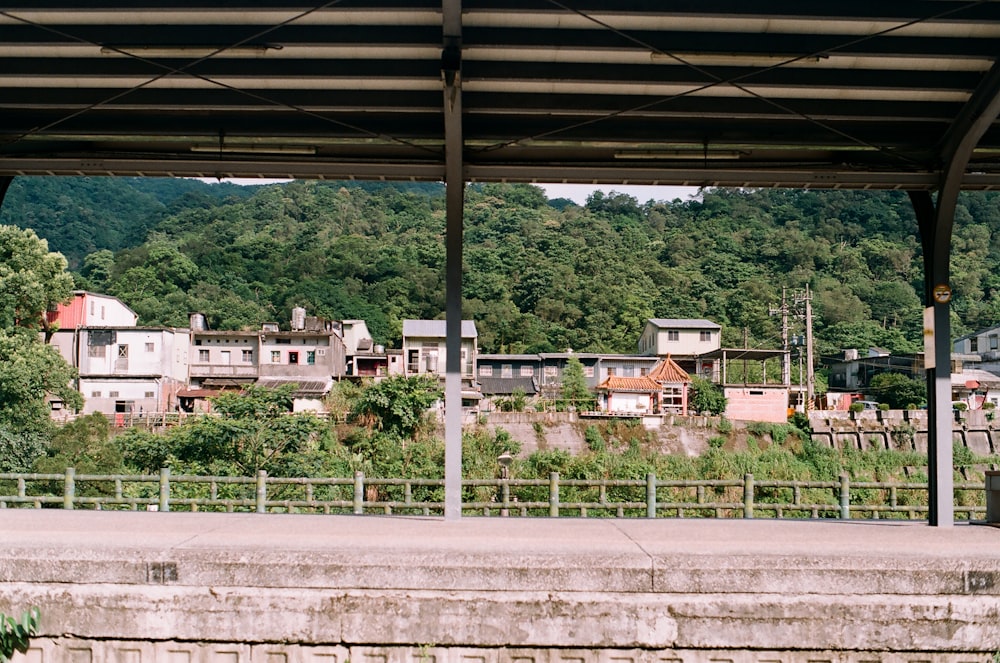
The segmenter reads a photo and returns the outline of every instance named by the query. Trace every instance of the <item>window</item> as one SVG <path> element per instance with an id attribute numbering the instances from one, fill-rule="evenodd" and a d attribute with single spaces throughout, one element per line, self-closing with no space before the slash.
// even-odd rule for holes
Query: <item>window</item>
<path id="1" fill-rule="evenodd" d="M 534 377 L 534 371 L 532 366 L 521 366 L 519 370 L 519 375 L 522 377 Z"/>
<path id="2" fill-rule="evenodd" d="M 119 391 L 110 391 L 109 394 L 109 398 L 115 398 L 119 397 Z"/>
<path id="3" fill-rule="evenodd" d="M 989 335 L 990 350 L 998 350 L 998 335 Z"/>
<path id="4" fill-rule="evenodd" d="M 699 336 L 699 340 L 703 342 L 706 342 L 711 341 L 711 332 L 709 331 L 701 331 Z"/>
<path id="5" fill-rule="evenodd" d="M 275 344 L 279 344 L 290 345 L 291 343 L 291 339 L 289 338 L 279 338 L 275 339 Z"/>
<path id="6" fill-rule="evenodd" d="M 978 352 L 978 337 L 973 337 L 971 338 L 970 339 L 970 352 Z"/>
<path id="7" fill-rule="evenodd" d="M 667 330 L 667 341 L 679 341 L 679 330 Z"/>
<path id="8" fill-rule="evenodd" d="M 589 378 L 593 378 L 594 376 L 595 371 L 594 366 L 585 366 L 583 370 L 584 372 L 585 377 Z"/>
<path id="9" fill-rule="evenodd" d="M 128 348 L 128 344 L 118 345 L 118 359 L 127 359 L 129 355 Z"/>
<path id="10" fill-rule="evenodd" d="M 544 366 L 544 375 L 547 377 L 558 377 L 558 368 L 555 366 Z"/>
<path id="11" fill-rule="evenodd" d="M 101 319 L 104 320 L 105 318 L 105 307 L 103 304 L 101 307 Z"/>
<path id="12" fill-rule="evenodd" d="M 245 363 L 252 363 L 253 359 L 253 354 L 252 350 L 242 350 L 242 361 Z"/>
<path id="13" fill-rule="evenodd" d="M 145 342 L 145 352 L 150 353 L 156 352 L 155 351 L 155 344 L 151 342 L 147 342 L 146 344 Z"/>
<path id="14" fill-rule="evenodd" d="M 485 365 L 481 365 L 479 368 L 479 375 L 482 377 L 493 377 L 493 366 Z"/>
<path id="15" fill-rule="evenodd" d="M 106 358 L 106 346 L 100 345 L 98 346 L 92 345 L 88 347 L 88 356 L 92 358 Z"/>
<path id="16" fill-rule="evenodd" d="M 501 368 L 501 378 L 510 378 L 513 376 L 512 365 L 510 364 L 503 364 Z"/>
<path id="17" fill-rule="evenodd" d="M 282 352 L 274 350 L 276 351 L 271 351 L 271 363 L 280 363 L 281 359 L 281 353 Z"/>
<path id="18" fill-rule="evenodd" d="M 290 351 L 288 354 L 288 364 L 299 364 L 299 353 L 296 351 Z"/>
<path id="19" fill-rule="evenodd" d="M 307 365 L 315 365 L 316 359 L 316 351 L 306 351 L 306 361 Z"/>
<path id="20" fill-rule="evenodd" d="M 615 376 L 616 374 L 616 370 L 614 367 L 610 367 L 607 369 L 607 373 L 608 377 Z"/>
<path id="21" fill-rule="evenodd" d="M 198 361 L 202 363 L 208 363 L 210 360 L 210 351 L 207 349 L 200 349 L 198 352 Z"/>
<path id="22" fill-rule="evenodd" d="M 228 350 L 224 350 L 220 352 L 221 360 L 222 365 L 231 365 L 231 352 Z"/>
<path id="23" fill-rule="evenodd" d="M 91 398 L 98 398 L 102 397 L 102 392 L 100 391 L 92 391 L 91 394 Z"/>
<path id="24" fill-rule="evenodd" d="M 155 397 L 155 393 L 151 391 L 148 391 L 144 392 L 144 397 L 147 398 L 153 398 Z"/>
<path id="25" fill-rule="evenodd" d="M 95 302 L 91 300 L 90 305 L 90 315 L 94 316 L 95 312 Z"/>
<path id="26" fill-rule="evenodd" d="M 646 367 L 641 367 L 640 370 L 640 376 L 647 376 L 649 371 L 650 370 Z"/>

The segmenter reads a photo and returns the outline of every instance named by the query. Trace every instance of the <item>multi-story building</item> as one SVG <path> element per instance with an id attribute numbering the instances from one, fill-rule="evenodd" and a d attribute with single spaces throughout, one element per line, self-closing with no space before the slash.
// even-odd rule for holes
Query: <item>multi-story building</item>
<path id="1" fill-rule="evenodd" d="M 116 297 L 84 291 L 74 291 L 72 300 L 66 304 L 59 304 L 55 309 L 47 313 L 48 323 L 61 329 L 73 329 L 79 327 L 134 327 L 138 320 L 138 315 Z"/>
<path id="2" fill-rule="evenodd" d="M 444 380 L 446 376 L 447 358 L 446 335 L 446 320 L 404 320 L 402 330 L 402 353 L 404 374 L 408 376 L 413 375 L 434 375 Z M 464 319 L 461 324 L 461 350 L 460 367 L 462 383 L 462 403 L 465 408 L 478 408 L 478 403 L 482 396 L 476 379 L 476 370 L 478 350 L 477 345 L 478 335 L 474 321 Z M 392 373 L 391 356 L 390 357 L 390 373 Z"/>
<path id="3" fill-rule="evenodd" d="M 294 309 L 290 330 L 281 330 L 277 322 L 264 323 L 259 331 L 213 331 L 204 329 L 204 319 L 196 313 L 192 317 L 192 355 L 190 371 L 190 389 L 183 394 L 182 408 L 189 411 L 205 408 L 206 399 L 226 389 L 237 389 L 246 384 L 254 383 L 273 388 L 285 384 L 298 384 L 295 394 L 297 400 L 296 409 L 315 409 L 315 402 L 328 393 L 334 380 L 343 377 L 346 372 L 345 346 L 338 323 L 306 315 L 304 309 Z"/>
<path id="4" fill-rule="evenodd" d="M 690 373 L 695 371 L 695 357 L 720 349 L 721 345 L 721 326 L 708 320 L 700 319 L 648 319 L 638 341 L 638 354 L 662 357 L 669 356 L 684 370 Z"/>
<path id="5" fill-rule="evenodd" d="M 175 409 L 179 403 L 179 395 L 186 385 L 188 366 L 189 330 L 158 327 L 80 327 L 56 330 L 50 342 L 78 372 L 77 388 L 85 399 L 83 414 L 98 412 L 121 415 L 169 411 Z"/>

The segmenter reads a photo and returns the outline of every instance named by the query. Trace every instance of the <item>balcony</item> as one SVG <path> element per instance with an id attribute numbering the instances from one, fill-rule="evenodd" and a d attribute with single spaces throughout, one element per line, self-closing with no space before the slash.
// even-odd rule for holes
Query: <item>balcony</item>
<path id="1" fill-rule="evenodd" d="M 255 365 L 224 365 L 202 364 L 190 364 L 190 377 L 195 378 L 224 377 L 245 377 L 256 378 L 258 375 L 258 367 Z"/>

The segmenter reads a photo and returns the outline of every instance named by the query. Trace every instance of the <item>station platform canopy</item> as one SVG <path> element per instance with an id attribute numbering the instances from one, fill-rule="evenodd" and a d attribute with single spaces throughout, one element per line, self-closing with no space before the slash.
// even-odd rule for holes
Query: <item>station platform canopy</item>
<path id="1" fill-rule="evenodd" d="M 34 174 L 445 180 L 446 111 L 460 93 L 462 172 L 465 181 L 504 181 L 935 190 L 944 161 L 1000 90 L 1000 2 L 989 0 L 693 1 L 608 0 L 269 0 L 241 2 L 230 0 L 20 0 L 0 8 L 0 176 Z M 977 141 L 961 180 L 962 189 L 1000 189 L 1000 129 L 993 122 Z"/>

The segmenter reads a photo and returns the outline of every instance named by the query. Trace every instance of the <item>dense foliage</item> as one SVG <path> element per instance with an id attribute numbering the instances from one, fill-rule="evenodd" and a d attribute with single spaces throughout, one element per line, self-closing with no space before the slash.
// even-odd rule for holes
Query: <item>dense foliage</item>
<path id="1" fill-rule="evenodd" d="M 767 190 L 706 190 L 699 200 L 640 202 L 628 195 L 596 192 L 583 207 L 546 199 L 543 190 L 532 185 L 470 185 L 466 198 L 464 313 L 478 323 L 483 352 L 586 351 L 633 352 L 644 321 L 650 317 L 706 317 L 722 324 L 727 346 L 776 347 L 780 342 L 780 320 L 768 310 L 780 301 L 783 287 L 799 292 L 809 283 L 813 294 L 817 343 L 821 355 L 852 347 L 882 346 L 896 353 L 921 350 L 922 255 L 911 204 L 902 192 Z M 294 305 L 330 318 L 364 318 L 380 344 L 398 344 L 403 318 L 440 318 L 444 308 L 444 200 L 441 186 L 302 182 L 246 188 L 190 180 L 18 179 L 3 209 L 12 221 L 33 227 L 76 258 L 78 286 L 118 295 L 139 313 L 141 324 L 185 325 L 189 311 L 204 311 L 213 329 L 237 328 L 286 318 Z M 952 270 L 954 335 L 1000 323 L 1000 193 L 963 193 L 956 216 Z M 792 334 L 801 333 L 801 321 L 793 315 Z"/>
<path id="2" fill-rule="evenodd" d="M 66 269 L 66 261 L 61 255 L 49 252 L 47 244 L 32 231 L 0 225 L 0 472 L 27 470 L 44 449 L 54 428 L 49 416 L 48 395 L 56 395 L 70 408 L 82 406 L 82 397 L 70 386 L 75 373 L 54 347 L 43 342 L 44 333 L 49 331 L 45 313 L 54 304 L 67 300 L 71 295 L 72 280 Z"/>

